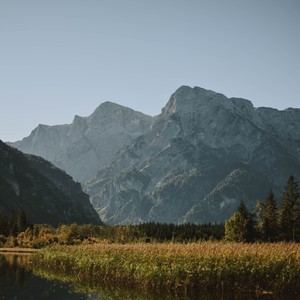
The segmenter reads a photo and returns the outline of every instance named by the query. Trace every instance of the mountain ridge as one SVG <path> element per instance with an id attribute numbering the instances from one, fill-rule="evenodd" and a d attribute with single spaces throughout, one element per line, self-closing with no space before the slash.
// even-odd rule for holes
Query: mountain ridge
<path id="1" fill-rule="evenodd" d="M 50 161 L 58 167 L 64 170 L 76 180 L 81 182 L 95 176 L 98 170 L 106 164 L 116 151 L 125 145 L 130 143 L 133 139 L 140 135 L 149 127 L 152 122 L 152 117 L 143 114 L 117 104 L 108 101 L 99 105 L 91 115 L 87 117 L 74 116 L 73 122 L 69 124 L 49 126 L 47 125 L 38 125 L 29 136 L 20 141 L 9 144 L 24 152 L 41 156 Z"/>
<path id="2" fill-rule="evenodd" d="M 48 223 L 56 226 L 62 223 L 84 223 L 103 224 L 99 217 L 91 205 L 89 201 L 88 195 L 83 192 L 79 183 L 75 183 L 70 176 L 63 171 L 57 168 L 51 163 L 40 157 L 23 153 L 16 149 L 11 147 L 0 141 L 0 209 L 8 214 L 12 211 L 24 210 L 29 217 L 30 221 L 34 223 Z"/>
<path id="3" fill-rule="evenodd" d="M 151 117 L 134 113 L 119 107 L 110 102 L 100 105 L 90 117 L 75 116 L 72 129 L 81 140 L 76 139 L 62 152 L 60 162 L 64 161 L 65 153 L 71 153 L 73 158 L 68 161 L 72 169 L 76 163 L 83 174 L 85 169 L 93 168 L 92 176 L 83 182 L 82 178 L 77 179 L 82 182 L 84 190 L 90 195 L 90 200 L 103 221 L 112 224 L 123 224 L 155 221 L 175 223 L 188 222 L 200 223 L 213 221 L 222 222 L 230 216 L 242 199 L 250 208 L 254 208 L 256 200 L 265 196 L 271 188 L 278 198 L 288 177 L 292 174 L 300 179 L 300 109 L 288 108 L 284 110 L 263 107 L 255 108 L 250 100 L 234 97 L 228 98 L 223 94 L 197 87 L 181 86 L 173 93 L 159 115 Z M 98 156 L 90 150 L 91 136 L 97 137 L 108 147 L 114 140 L 124 136 L 124 132 L 133 134 L 127 139 L 123 139 L 108 156 L 98 151 Z M 75 159 L 81 156 L 72 154 L 86 153 L 91 164 L 82 165 Z M 61 132 L 55 133 L 60 127 L 54 127 L 53 134 L 58 140 L 54 144 L 59 146 L 59 135 L 69 135 L 64 126 Z M 105 163 L 98 164 L 99 158 L 105 157 Z M 82 130 L 86 133 L 92 131 L 90 135 L 79 135 Z M 115 135 L 108 134 L 113 126 Z M 49 130 L 45 127 L 41 126 L 40 130 Z M 62 168 L 67 169 L 63 164 Z M 131 127 L 126 127 L 130 123 Z"/>
<path id="4" fill-rule="evenodd" d="M 244 194 L 246 179 L 257 178 L 265 184 L 258 183 L 259 189 L 249 197 L 245 196 L 245 202 L 253 207 L 257 198 L 262 197 L 272 188 L 279 194 L 280 190 L 290 173 L 300 175 L 299 151 L 298 147 L 300 139 L 300 116 L 298 110 L 289 109 L 284 111 L 255 108 L 249 100 L 234 98 L 228 98 L 224 95 L 203 89 L 184 86 L 171 95 L 170 100 L 162 110 L 161 114 L 155 117 L 151 127 L 146 133 L 118 152 L 108 166 L 100 170 L 96 178 L 84 184 L 85 191 L 90 194 L 92 203 L 103 219 L 112 223 L 128 223 L 141 221 L 135 210 L 143 206 L 151 208 L 138 214 L 145 216 L 143 221 L 155 221 L 182 222 L 207 220 L 206 214 L 219 216 L 216 221 L 224 221 L 236 207 Z M 205 196 L 212 193 L 217 197 L 218 193 L 213 191 L 220 182 L 224 181 L 228 191 L 234 189 L 232 182 L 224 179 L 231 174 L 241 178 L 235 182 L 243 182 L 235 193 L 235 201 L 228 209 L 222 205 L 223 211 L 228 210 L 223 215 L 210 207 L 209 202 L 223 203 L 221 197 L 213 201 Z M 196 169 L 201 175 L 198 183 L 204 187 L 202 190 L 195 187 L 198 192 L 184 189 L 177 180 L 191 169 Z M 169 177 L 174 177 L 169 184 L 177 191 L 174 195 L 167 186 L 163 189 L 159 188 L 159 184 Z M 200 204 L 203 213 L 197 217 L 189 212 L 194 206 L 196 211 Z M 125 170 L 132 181 L 120 181 L 120 176 Z M 183 201 L 187 201 L 186 207 L 190 206 L 185 212 L 175 207 L 182 207 Z M 139 177 L 149 177 L 147 184 L 141 183 Z M 132 218 L 120 214 L 125 208 Z M 167 216 L 172 209 L 179 217 Z M 290 130 L 294 132 L 293 140 L 289 134 Z M 134 172 L 130 176 L 130 167 L 134 168 Z M 253 179 L 250 186 L 255 190 Z M 286 148 L 284 144 L 288 142 L 290 147 Z M 228 170 L 226 174 L 219 169 Z M 282 173 L 274 175 L 278 170 Z M 189 197 L 189 192 L 195 196 Z M 185 198 L 193 198 L 188 201 Z"/>

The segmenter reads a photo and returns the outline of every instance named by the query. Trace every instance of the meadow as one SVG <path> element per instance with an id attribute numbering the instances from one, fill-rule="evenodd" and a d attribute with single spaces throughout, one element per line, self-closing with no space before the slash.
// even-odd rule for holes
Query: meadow
<path id="1" fill-rule="evenodd" d="M 204 292 L 211 291 L 235 291 L 254 292 L 258 294 L 287 293 L 300 294 L 300 245 L 295 243 L 255 243 L 251 244 L 241 243 L 209 242 L 183 244 L 179 243 L 135 244 L 101 244 L 66 246 L 54 246 L 42 249 L 35 253 L 32 258 L 32 267 L 38 270 L 45 270 L 58 278 L 62 273 L 70 280 L 83 284 L 88 284 L 94 286 L 98 284 L 116 284 L 120 286 L 156 290 L 171 290 L 182 291 L 199 290 Z"/>

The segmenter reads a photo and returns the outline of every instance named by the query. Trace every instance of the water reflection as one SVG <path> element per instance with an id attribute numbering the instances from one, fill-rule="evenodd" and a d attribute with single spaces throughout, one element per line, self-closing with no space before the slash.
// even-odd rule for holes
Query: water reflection
<path id="1" fill-rule="evenodd" d="M 277 297 L 270 295 L 264 295 L 262 296 L 241 294 L 209 295 L 204 295 L 200 291 L 187 294 L 154 292 L 151 293 L 144 291 L 127 288 L 118 288 L 110 286 L 98 284 L 93 286 L 79 284 L 75 282 L 71 285 L 67 283 L 72 280 L 62 274 L 55 274 L 48 270 L 44 270 L 32 269 L 30 262 L 30 255 L 16 255 L 8 254 L 0 255 L 0 299 L 27 300 L 39 300 L 43 299 L 60 300 L 75 300 L 79 299 L 88 300 L 178 300 L 247 300 L 261 299 L 266 300 L 276 300 L 297 299 L 293 297 Z"/>
<path id="2" fill-rule="evenodd" d="M 0 255 L 0 299 L 19 300 L 30 300 L 51 299 L 55 300 L 62 299 L 67 300 L 88 299 L 87 296 L 74 294 L 67 285 L 61 284 L 55 281 L 49 281 L 35 276 L 27 269 L 30 264 L 30 255 L 18 255 L 6 254 L 4 255 Z"/>

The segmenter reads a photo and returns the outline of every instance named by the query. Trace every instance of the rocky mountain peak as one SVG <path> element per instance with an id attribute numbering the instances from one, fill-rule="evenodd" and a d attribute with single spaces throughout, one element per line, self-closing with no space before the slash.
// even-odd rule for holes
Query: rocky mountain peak
<path id="1" fill-rule="evenodd" d="M 221 222 L 232 214 L 241 199 L 253 208 L 257 199 L 265 196 L 270 189 L 280 195 L 280 190 L 290 174 L 300 179 L 300 110 L 290 108 L 282 111 L 270 108 L 255 108 L 250 101 L 242 98 L 228 98 L 222 94 L 198 87 L 182 86 L 173 93 L 160 115 L 153 118 L 111 102 L 104 102 L 88 117 L 75 116 L 74 122 L 70 125 L 42 127 L 38 130 L 45 130 L 44 134 L 28 137 L 16 144 L 20 150 L 40 155 L 50 160 L 84 184 L 85 190 L 90 196 L 90 200 L 103 220 L 115 224 L 145 221 L 180 222 Z"/>
<path id="2" fill-rule="evenodd" d="M 181 86 L 172 94 L 170 99 L 166 106 L 163 108 L 162 113 L 171 115 L 174 114 L 180 114 L 192 113 L 204 107 L 209 106 L 213 106 L 221 104 L 227 98 L 223 95 L 215 92 L 198 87 Z"/>
<path id="3" fill-rule="evenodd" d="M 50 127 L 47 125 L 43 124 L 39 124 L 32 132 L 32 134 L 36 135 L 41 134 L 42 134 Z"/>
<path id="4" fill-rule="evenodd" d="M 246 99 L 240 98 L 231 98 L 229 99 L 228 99 L 232 104 L 237 113 L 241 113 L 245 115 L 247 115 L 252 114 L 252 113 L 255 109 L 251 101 Z"/>
<path id="5" fill-rule="evenodd" d="M 86 119 L 86 117 L 82 117 L 78 115 L 75 115 L 72 123 L 73 124 L 75 125 L 76 123 L 76 125 L 84 123 Z"/>
<path id="6" fill-rule="evenodd" d="M 96 109 L 88 119 L 89 123 L 93 126 L 103 126 L 107 127 L 110 126 L 114 126 L 117 124 L 121 124 L 122 127 L 130 126 L 132 122 L 136 123 L 140 122 L 137 120 L 148 120 L 145 122 L 152 122 L 152 117 L 146 115 L 140 112 L 134 111 L 133 109 L 125 107 L 121 105 L 107 101 L 101 104 Z"/>
<path id="7" fill-rule="evenodd" d="M 101 103 L 95 110 L 92 115 L 108 113 L 111 113 L 117 110 L 119 110 L 126 109 L 126 108 L 120 105 L 109 101 L 104 101 L 106 102 Z"/>
<path id="8" fill-rule="evenodd" d="M 128 114 L 139 113 L 130 108 L 123 106 L 119 104 L 108 101 L 101 103 L 95 110 L 90 117 L 107 115 L 107 114 L 111 115 L 118 114 L 124 114 L 124 115 Z"/>
<path id="9" fill-rule="evenodd" d="M 96 210 L 103 219 L 114 224 L 141 221 L 178 222 L 222 222 L 233 213 L 242 198 L 252 209 L 258 197 L 264 197 L 271 188 L 278 193 L 290 174 L 300 176 L 300 116 L 295 109 L 280 111 L 275 109 L 255 108 L 250 101 L 242 98 L 228 98 L 222 94 L 198 87 L 182 86 L 173 93 L 160 115 L 156 116 L 150 129 L 144 134 L 118 153 L 107 166 L 98 172 L 98 177 L 84 185 Z M 126 171 L 128 177 L 120 176 Z M 148 180 L 141 181 L 141 177 Z"/>
<path id="10" fill-rule="evenodd" d="M 109 161 L 115 153 L 141 135 L 151 126 L 153 118 L 144 114 L 111 102 L 104 102 L 98 106 L 94 112 L 88 117 L 81 117 L 77 115 L 74 118 L 72 124 L 50 126 L 44 125 L 40 125 L 32 131 L 31 135 L 20 141 L 10 144 L 25 153 L 38 155 L 50 161 L 56 166 L 64 170 L 76 180 L 82 182 L 89 179 L 97 174 L 97 171 Z"/>

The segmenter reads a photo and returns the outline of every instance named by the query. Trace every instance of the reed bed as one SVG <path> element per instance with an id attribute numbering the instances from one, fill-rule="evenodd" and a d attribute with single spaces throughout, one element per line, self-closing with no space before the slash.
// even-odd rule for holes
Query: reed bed
<path id="1" fill-rule="evenodd" d="M 263 244 L 250 244 L 215 242 L 205 242 L 201 243 L 181 244 L 99 244 L 75 246 L 58 246 L 41 250 L 33 255 L 33 266 L 59 274 L 65 274 L 74 281 L 94 285 L 106 283 L 156 290 L 166 289 L 175 290 L 189 290 L 196 289 L 202 291 L 226 291 L 235 290 L 260 293 L 300 293 L 300 245 L 291 243 Z"/>

